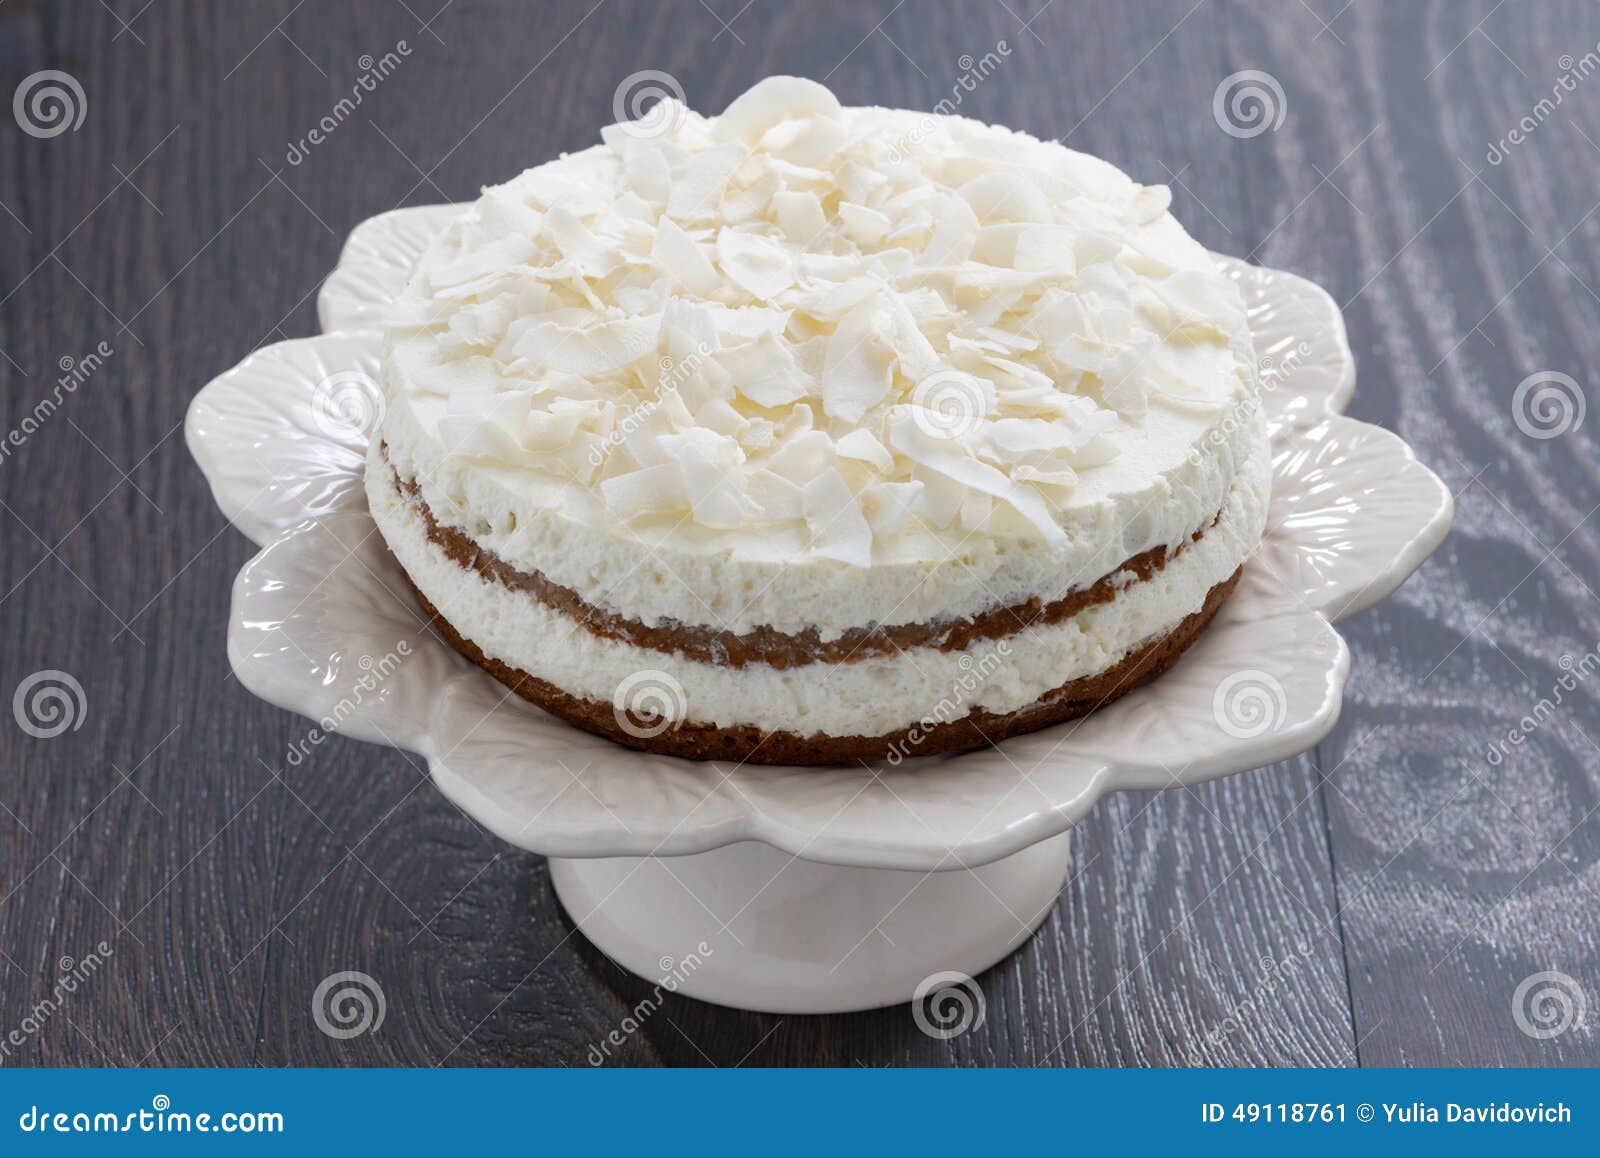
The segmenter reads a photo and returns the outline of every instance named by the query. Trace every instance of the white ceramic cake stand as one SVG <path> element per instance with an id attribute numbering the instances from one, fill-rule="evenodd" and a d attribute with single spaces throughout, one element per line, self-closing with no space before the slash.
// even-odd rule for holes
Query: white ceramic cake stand
<path id="1" fill-rule="evenodd" d="M 367 512 L 361 482 L 365 449 L 383 405 L 374 383 L 381 348 L 380 317 L 426 243 L 457 206 L 395 210 L 356 229 L 318 300 L 325 335 L 263 347 L 200 392 L 188 413 L 187 440 L 227 518 L 263 548 L 236 577 L 228 639 L 230 661 L 245 687 L 327 730 L 419 752 L 443 794 L 509 843 L 549 856 L 552 881 L 570 916 L 600 949 L 638 975 L 711 1002 L 773 1012 L 843 1011 L 906 1002 L 935 974 L 975 975 L 1022 943 L 1054 905 L 1067 871 L 1071 828 L 1106 791 L 1185 785 L 1287 759 L 1316 743 L 1336 721 L 1348 651 L 1330 624 L 1389 595 L 1445 537 L 1453 509 L 1448 491 L 1393 433 L 1340 416 L 1355 379 L 1338 307 L 1304 279 L 1223 259 L 1249 305 L 1274 433 L 1275 486 L 1266 540 L 1208 630 L 1167 675 L 1090 717 L 1004 742 L 997 749 L 888 767 L 786 768 L 699 763 L 634 752 L 561 723 L 519 700 L 428 632 Z"/>

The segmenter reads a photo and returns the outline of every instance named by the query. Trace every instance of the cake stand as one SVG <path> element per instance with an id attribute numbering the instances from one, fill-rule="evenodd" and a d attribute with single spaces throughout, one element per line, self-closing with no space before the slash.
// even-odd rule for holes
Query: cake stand
<path id="1" fill-rule="evenodd" d="M 430 633 L 367 512 L 361 481 L 366 445 L 380 421 L 381 316 L 430 238 L 460 206 L 430 206 L 388 212 L 357 227 L 318 299 L 324 335 L 263 347 L 201 390 L 188 412 L 187 441 L 225 515 L 262 548 L 234 581 L 227 651 L 242 684 L 267 701 L 315 720 L 319 729 L 418 752 L 446 797 L 509 843 L 548 856 L 556 894 L 581 931 L 618 963 L 661 987 L 729 1006 L 785 1013 L 844 1011 L 944 996 L 1025 941 L 1054 905 L 1068 868 L 1072 827 L 1106 791 L 1182 786 L 1284 760 L 1312 747 L 1336 721 L 1349 654 L 1331 624 L 1386 597 L 1439 545 L 1451 522 L 1451 495 L 1393 433 L 1340 416 L 1355 380 L 1339 310 L 1322 290 L 1295 276 L 1218 258 L 1243 291 L 1259 355 L 1274 444 L 1274 490 L 1266 538 L 1210 627 L 1169 673 L 1099 712 L 977 752 L 873 767 L 789 768 L 692 762 L 628 750 L 553 719 L 513 695 Z"/>

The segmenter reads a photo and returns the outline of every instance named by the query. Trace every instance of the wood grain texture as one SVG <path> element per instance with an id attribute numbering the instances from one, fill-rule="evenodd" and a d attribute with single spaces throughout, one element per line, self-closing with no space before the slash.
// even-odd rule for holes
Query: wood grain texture
<path id="1" fill-rule="evenodd" d="M 1038 936 L 980 979 L 989 1011 L 982 1027 L 944 1043 L 921 1034 L 906 1007 L 847 1017 L 780 1018 L 734 1013 L 673 996 L 611 1057 L 614 1065 L 1600 1064 L 1600 711 L 1600 683 L 1583 682 L 1497 764 L 1486 754 L 1600 642 L 1600 470 L 1592 422 L 1547 440 L 1520 431 L 1511 396 L 1529 373 L 1561 370 L 1589 391 L 1600 356 L 1600 107 L 1585 87 L 1538 115 L 1564 66 L 1600 42 L 1600 16 L 1590 4 L 1183 0 L 1112 5 L 1040 0 L 787 3 L 733 0 L 297 4 L 10 0 L 0 5 L 0 89 L 45 68 L 67 71 L 83 86 L 88 112 L 80 130 L 41 140 L 0 121 L 0 425 L 11 431 L 103 340 L 114 352 L 0 463 L 0 693 L 42 669 L 68 671 L 85 689 L 80 728 L 43 740 L 0 717 L 0 1036 L 38 1020 L 0 1064 L 588 1064 L 590 1051 L 649 991 L 578 936 L 554 900 L 543 860 L 507 849 L 439 796 L 419 765 L 394 751 L 333 739 L 289 765 L 307 725 L 254 699 L 229 676 L 222 643 L 229 584 L 252 548 L 221 519 L 181 442 L 184 407 L 200 385 L 262 343 L 315 331 L 314 294 L 355 222 L 397 205 L 469 198 L 480 185 L 594 138 L 621 78 L 644 68 L 671 72 L 696 107 L 716 110 L 760 76 L 784 70 L 826 79 L 845 101 L 931 107 L 959 92 L 962 110 L 1101 154 L 1144 181 L 1172 183 L 1178 215 L 1209 246 L 1312 276 L 1343 303 L 1362 377 L 1352 412 L 1401 432 L 1458 493 L 1457 533 L 1399 595 L 1349 624 L 1353 674 L 1339 730 L 1302 760 L 1199 788 L 1107 798 L 1079 830 L 1073 877 Z M 388 1010 L 380 1031 L 343 1041 L 318 1032 L 310 1013 L 316 985 L 338 970 L 362 970 L 381 982 Z M 1520 1032 L 1511 1002 L 1522 979 L 1552 969 L 1571 976 L 1591 1007 L 1589 1022 L 1547 1040 Z M 1222 133 L 1211 108 L 1220 81 L 1245 68 L 1269 72 L 1284 89 L 1284 123 L 1252 138 Z M 349 92 L 362 65 L 404 41 L 405 62 L 296 165 L 285 154 Z M 104 940 L 110 959 L 75 995 L 39 1019 L 64 957 L 79 963 Z M 1006 42 L 1004 65 L 970 92 L 956 86 L 963 64 Z M 1487 149 L 1534 114 L 1538 126 L 1494 166 Z"/>

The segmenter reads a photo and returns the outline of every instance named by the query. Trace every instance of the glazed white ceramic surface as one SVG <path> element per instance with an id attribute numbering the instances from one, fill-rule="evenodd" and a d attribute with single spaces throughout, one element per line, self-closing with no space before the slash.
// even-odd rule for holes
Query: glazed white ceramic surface
<path id="1" fill-rule="evenodd" d="M 963 986 L 1024 942 L 1055 907 L 1068 871 L 1072 834 L 1066 832 L 969 871 L 923 872 L 852 868 L 809 861 L 757 842 L 742 842 L 687 857 L 550 859 L 551 880 L 570 917 L 608 957 L 649 981 L 672 978 L 677 992 L 723 1005 L 782 1014 L 845 1012 L 911 1001 L 923 981 L 940 973 Z"/>
<path id="2" fill-rule="evenodd" d="M 1347 671 L 1347 651 L 1331 622 L 1368 606 L 1396 588 L 1443 539 L 1452 516 L 1449 492 L 1396 435 L 1338 414 L 1354 388 L 1354 368 L 1336 305 L 1321 289 L 1293 275 L 1225 261 L 1245 295 L 1265 375 L 1276 456 L 1272 508 L 1264 544 L 1209 629 L 1168 674 L 1098 713 L 975 753 L 908 761 L 899 767 L 783 768 L 698 763 L 634 752 L 566 725 L 517 699 L 422 628 L 418 611 L 368 514 L 359 481 L 367 430 L 331 428 L 313 404 L 330 375 L 374 374 L 381 347 L 380 316 L 429 238 L 457 207 L 439 206 L 389 212 L 358 227 L 318 300 L 326 335 L 267 346 L 205 387 L 190 408 L 187 439 L 227 517 L 264 548 L 236 577 L 228 642 L 231 662 L 245 686 L 269 701 L 357 738 L 404 747 L 424 756 L 441 791 L 495 832 L 517 846 L 561 858 L 681 856 L 750 840 L 822 864 L 925 871 L 986 865 L 1068 830 L 1106 791 L 1187 784 L 1284 760 L 1314 745 L 1334 724 Z M 1265 690 L 1266 723 L 1224 726 L 1218 695 L 1245 683 Z"/>

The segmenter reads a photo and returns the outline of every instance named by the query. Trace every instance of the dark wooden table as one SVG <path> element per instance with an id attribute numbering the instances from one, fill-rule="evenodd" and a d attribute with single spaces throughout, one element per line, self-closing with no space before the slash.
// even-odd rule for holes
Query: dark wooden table
<path id="1" fill-rule="evenodd" d="M 906 1006 L 862 1016 L 777 1018 L 724 1011 L 673 996 L 618 1053 L 630 1064 L 1597 1064 L 1600 1054 L 1600 674 L 1598 415 L 1554 437 L 1532 438 L 1517 425 L 1513 392 L 1531 373 L 1560 372 L 1600 406 L 1600 9 L 1591 3 L 968 0 L 857 3 L 409 0 L 332 4 L 2 0 L 0 72 L 4 96 L 45 68 L 65 71 L 83 91 L 82 126 L 48 138 L 0 125 L 0 427 L 22 434 L 0 466 L 0 1064 L 580 1064 L 648 990 L 576 936 L 553 897 L 542 859 L 508 850 L 441 798 L 412 759 L 339 739 L 286 768 L 304 723 L 258 701 L 230 677 L 222 640 L 230 581 L 253 548 L 221 518 L 183 444 L 181 422 L 194 391 L 262 343 L 315 332 L 314 295 L 352 225 L 392 206 L 471 198 L 479 186 L 595 138 L 622 77 L 647 67 L 672 73 L 698 108 L 715 111 L 763 74 L 788 71 L 826 79 L 845 101 L 930 107 L 959 92 L 962 110 L 1103 155 L 1146 182 L 1173 184 L 1178 215 L 1209 246 L 1315 278 L 1343 303 L 1361 375 L 1352 413 L 1399 431 L 1457 492 L 1455 534 L 1397 596 L 1345 626 L 1354 664 L 1338 730 L 1307 757 L 1199 789 L 1107 798 L 1080 830 L 1075 874 L 1037 938 L 982 978 L 988 1021 L 945 1043 L 919 1033 Z M 378 1031 L 339 1041 L 315 1029 L 310 1004 L 319 980 L 349 968 L 380 980 L 388 1015 Z M 1251 136 L 1223 133 L 1212 109 L 1219 83 L 1246 68 L 1268 72 L 1283 92 L 1281 125 Z M 66 671 L 85 690 L 76 730 L 36 739 L 5 708 L 29 676 Z M 1548 970 L 1566 975 L 1589 1017 L 1552 1037 L 1524 1033 L 1513 1010 L 1520 982 Z M 404 42 L 403 62 L 296 165 L 288 155 L 372 63 Z M 45 1009 L 62 969 L 79 969 L 102 941 L 110 955 L 77 990 Z M 957 78 L 989 51 L 1004 63 L 968 93 Z"/>

